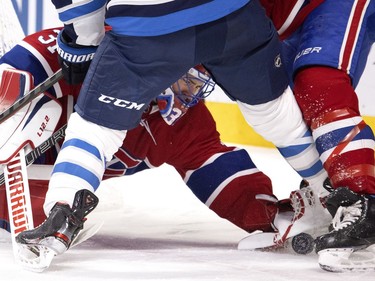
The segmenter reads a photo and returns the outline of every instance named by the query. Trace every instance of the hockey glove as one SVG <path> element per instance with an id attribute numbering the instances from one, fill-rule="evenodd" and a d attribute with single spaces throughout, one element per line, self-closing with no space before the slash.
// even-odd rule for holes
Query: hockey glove
<path id="1" fill-rule="evenodd" d="M 65 34 L 63 30 L 59 34 L 57 40 L 58 54 L 58 60 L 61 67 L 62 71 L 65 81 L 69 84 L 74 85 L 82 83 L 85 77 L 95 53 L 97 48 L 96 46 L 84 46 L 73 43 L 69 36 Z"/>

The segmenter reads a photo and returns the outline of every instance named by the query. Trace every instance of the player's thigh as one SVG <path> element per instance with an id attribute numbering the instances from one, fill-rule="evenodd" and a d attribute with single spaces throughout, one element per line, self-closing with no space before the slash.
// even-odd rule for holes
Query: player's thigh
<path id="1" fill-rule="evenodd" d="M 340 1 L 332 0 L 327 0 L 314 10 L 306 19 L 301 30 L 293 36 L 299 39 L 293 38 L 286 40 L 294 44 L 298 42 L 293 59 L 294 63 L 293 68 L 294 73 L 300 69 L 310 65 L 323 65 L 340 69 L 349 73 L 355 85 L 363 71 L 372 42 L 371 34 L 373 32 L 368 24 L 368 19 L 373 17 L 375 10 L 374 1 L 364 1 L 344 0 Z"/>
<path id="2" fill-rule="evenodd" d="M 277 33 L 271 22 L 267 17 L 257 1 L 251 1 L 248 5 L 236 14 L 227 18 L 227 35 L 225 48 L 220 58 L 210 60 L 204 63 L 212 73 L 216 81 L 233 100 L 239 100 L 246 103 L 255 105 L 267 102 L 280 96 L 284 91 L 288 83 L 288 79 L 280 58 L 281 46 Z"/>
<path id="3" fill-rule="evenodd" d="M 190 52 L 195 48 L 188 48 L 188 42 L 181 44 L 174 48 L 173 39 L 180 43 L 179 33 L 156 37 L 140 37 L 120 36 L 113 34 L 107 34 L 99 47 L 83 85 L 76 107 L 77 112 L 84 118 L 97 124 L 114 129 L 130 129 L 137 126 L 144 110 L 154 98 L 176 81 L 188 70 L 192 60 L 188 61 Z"/>

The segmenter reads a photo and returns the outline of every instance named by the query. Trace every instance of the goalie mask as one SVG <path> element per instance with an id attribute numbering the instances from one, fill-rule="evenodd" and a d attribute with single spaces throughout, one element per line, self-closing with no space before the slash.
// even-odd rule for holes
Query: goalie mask
<path id="1" fill-rule="evenodd" d="M 157 97 L 157 101 L 160 113 L 168 125 L 172 125 L 180 118 L 184 115 L 189 108 L 197 104 L 200 100 L 205 98 L 214 90 L 215 84 L 208 72 L 200 65 L 192 68 L 170 87 Z"/>

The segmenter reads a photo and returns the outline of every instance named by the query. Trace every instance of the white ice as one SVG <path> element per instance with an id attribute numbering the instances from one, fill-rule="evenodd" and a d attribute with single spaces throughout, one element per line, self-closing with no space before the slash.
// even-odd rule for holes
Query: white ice
<path id="1" fill-rule="evenodd" d="M 248 234 L 244 231 L 219 218 L 198 201 L 184 184 L 176 172 L 169 166 L 162 167 L 120 179 L 105 181 L 98 192 L 101 201 L 99 206 L 91 216 L 91 220 L 104 221 L 104 225 L 95 236 L 55 258 L 49 269 L 42 273 L 33 273 L 20 268 L 14 261 L 9 235 L 0 231 L 0 281 L 57 281 L 135 280 L 165 280 L 180 281 L 191 280 L 204 281 L 208 280 L 225 281 L 247 280 L 282 281 L 326 281 L 359 280 L 364 281 L 375 280 L 374 273 L 331 273 L 320 270 L 315 253 L 303 256 L 286 252 L 258 252 L 237 250 L 237 242 Z M 274 149 L 266 149 L 246 147 L 259 168 L 272 178 L 276 195 L 280 198 L 286 198 L 291 190 L 298 188 L 300 179 Z"/>

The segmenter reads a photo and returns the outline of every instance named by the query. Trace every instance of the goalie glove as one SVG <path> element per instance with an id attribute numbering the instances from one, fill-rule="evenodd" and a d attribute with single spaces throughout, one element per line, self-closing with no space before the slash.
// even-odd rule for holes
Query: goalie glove
<path id="1" fill-rule="evenodd" d="M 58 60 L 60 65 L 62 69 L 63 75 L 66 82 L 71 85 L 81 84 L 83 82 L 97 48 L 96 46 L 84 46 L 73 43 L 70 37 L 62 30 L 59 34 L 57 38 L 58 56 Z"/>
<path id="2" fill-rule="evenodd" d="M 26 95 L 31 88 L 33 88 L 33 79 L 32 75 L 28 72 L 14 69 L 9 65 L 3 63 L 0 67 L 0 112 L 2 112 L 10 107 L 20 98 Z"/>

